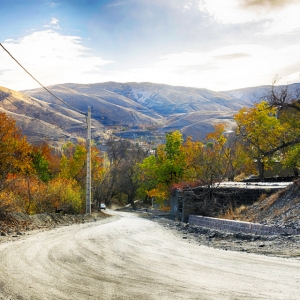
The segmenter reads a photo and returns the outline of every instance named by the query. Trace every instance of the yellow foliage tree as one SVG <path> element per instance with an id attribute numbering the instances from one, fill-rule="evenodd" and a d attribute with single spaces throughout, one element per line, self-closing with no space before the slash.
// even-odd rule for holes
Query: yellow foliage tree
<path id="1" fill-rule="evenodd" d="M 245 108 L 239 111 L 234 117 L 237 124 L 236 133 L 241 139 L 245 155 L 249 158 L 248 161 L 251 165 L 256 162 L 261 181 L 264 177 L 264 170 L 270 168 L 274 165 L 274 162 L 280 160 L 280 152 L 276 150 L 285 138 L 285 136 L 287 129 L 280 121 L 277 117 L 277 109 L 274 107 L 270 107 L 267 102 L 263 101 L 261 103 L 257 104 L 252 108 Z"/>

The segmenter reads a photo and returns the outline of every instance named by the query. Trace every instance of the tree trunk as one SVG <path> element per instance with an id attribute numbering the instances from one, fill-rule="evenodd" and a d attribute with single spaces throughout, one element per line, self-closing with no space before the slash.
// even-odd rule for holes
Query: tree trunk
<path id="1" fill-rule="evenodd" d="M 264 179 L 264 167 L 265 167 L 263 162 L 262 161 L 258 161 L 258 165 L 259 175 L 260 181 L 262 181 L 263 183 Z"/>
<path id="2" fill-rule="evenodd" d="M 30 214 L 31 204 L 31 200 L 32 196 L 31 198 L 30 183 L 29 176 L 26 177 L 27 182 L 28 198 L 28 204 L 26 209 L 26 213 L 29 214 Z"/>
<path id="3" fill-rule="evenodd" d="M 134 201 L 134 197 L 132 197 L 129 193 L 128 196 L 128 203 L 130 203 L 133 209 L 136 210 L 137 209 L 136 205 Z"/>
<path id="4" fill-rule="evenodd" d="M 293 167 L 294 176 L 297 177 L 299 176 L 299 171 L 297 167 L 295 167 L 294 169 Z"/>

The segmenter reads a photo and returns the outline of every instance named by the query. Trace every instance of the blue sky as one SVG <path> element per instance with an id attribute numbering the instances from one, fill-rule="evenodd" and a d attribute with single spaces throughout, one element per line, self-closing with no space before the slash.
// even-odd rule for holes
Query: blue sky
<path id="1" fill-rule="evenodd" d="M 212 89 L 216 91 L 268 84 L 278 75 L 282 84 L 300 82 L 300 21 L 299 16 L 300 0 L 104 0 L 1 0 L 0 7 L 0 42 L 30 72 L 45 85 L 73 82 L 78 83 L 92 83 L 109 81 L 126 82 L 151 82 Z M 39 86 L 0 47 L 0 86 L 18 90 L 34 88 Z"/>

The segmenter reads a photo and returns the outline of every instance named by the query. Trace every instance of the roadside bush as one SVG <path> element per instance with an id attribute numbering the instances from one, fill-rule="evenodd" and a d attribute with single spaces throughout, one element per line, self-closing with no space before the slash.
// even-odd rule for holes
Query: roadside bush
<path id="1" fill-rule="evenodd" d="M 11 211 L 21 212 L 29 214 L 37 214 L 46 212 L 53 213 L 58 210 L 62 210 L 66 213 L 81 213 L 84 209 L 83 196 L 83 191 L 79 183 L 75 180 L 70 179 L 56 178 L 46 183 L 35 177 L 20 176 L 10 184 L 6 191 L 0 194 L 0 212 Z"/>
<path id="2" fill-rule="evenodd" d="M 71 179 L 59 178 L 55 178 L 49 182 L 49 187 L 48 192 L 50 196 L 52 207 L 56 210 L 62 210 L 66 213 L 81 213 L 84 211 L 83 190 L 80 185 L 76 180 Z"/>

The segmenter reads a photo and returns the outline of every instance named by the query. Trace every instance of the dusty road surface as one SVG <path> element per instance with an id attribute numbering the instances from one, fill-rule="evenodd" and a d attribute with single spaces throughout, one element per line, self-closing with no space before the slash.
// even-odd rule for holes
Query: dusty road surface
<path id="1" fill-rule="evenodd" d="M 276 258 L 214 249 L 188 242 L 175 232 L 167 230 L 155 222 L 141 218 L 129 213 L 119 213 L 119 215 L 102 221 L 62 227 L 28 236 L 17 241 L 0 244 L 0 299 L 81 299 L 135 299 L 140 300 L 147 299 L 239 299 L 300 299 L 300 262 L 292 259 Z"/>

